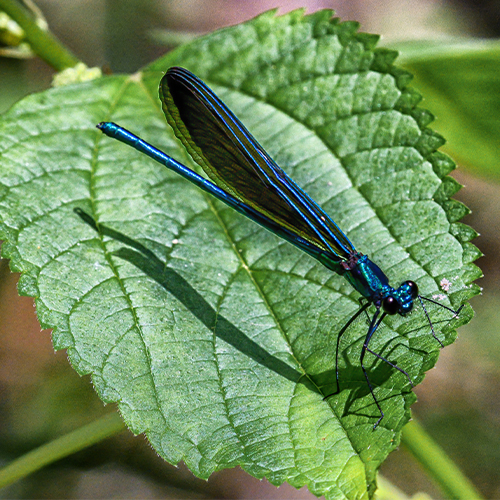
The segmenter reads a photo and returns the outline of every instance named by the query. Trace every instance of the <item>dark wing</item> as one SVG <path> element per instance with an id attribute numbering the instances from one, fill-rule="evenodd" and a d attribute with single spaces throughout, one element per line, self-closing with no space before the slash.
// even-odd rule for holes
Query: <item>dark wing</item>
<path id="1" fill-rule="evenodd" d="M 356 250 L 336 224 L 271 158 L 237 118 L 206 84 L 186 69 L 175 67 L 169 69 L 160 82 L 160 97 L 167 120 L 194 159 L 218 186 L 280 225 L 331 255 L 339 261 L 344 260 Z"/>

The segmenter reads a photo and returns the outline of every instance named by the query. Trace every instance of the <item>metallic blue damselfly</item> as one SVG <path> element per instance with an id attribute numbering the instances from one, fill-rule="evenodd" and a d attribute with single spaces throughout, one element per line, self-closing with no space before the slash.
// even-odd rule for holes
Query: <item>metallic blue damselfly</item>
<path id="1" fill-rule="evenodd" d="M 369 352 L 405 375 L 413 387 L 412 379 L 405 371 L 369 348 L 369 342 L 387 315 L 409 315 L 417 298 L 424 311 L 432 334 L 442 347 L 423 301 L 435 303 L 457 316 L 462 307 L 456 311 L 431 299 L 420 296 L 416 282 L 406 281 L 397 288 L 391 287 L 385 273 L 365 255 L 358 252 L 336 223 L 279 167 L 238 119 L 206 84 L 186 69 L 175 67 L 168 70 L 160 84 L 160 97 L 167 120 L 195 161 L 200 165 L 211 180 L 206 179 L 123 128 L 111 122 L 102 122 L 97 127 L 107 135 L 129 145 L 174 171 L 231 207 L 302 250 L 345 278 L 365 300 L 361 307 L 338 333 L 336 351 L 336 392 L 325 396 L 325 399 L 340 391 L 338 363 L 340 339 L 347 329 L 371 304 L 375 307 L 360 354 L 360 364 L 371 394 L 380 413 L 373 429 L 378 426 L 384 416 L 381 406 L 375 395 L 364 361 L 365 353 Z"/>

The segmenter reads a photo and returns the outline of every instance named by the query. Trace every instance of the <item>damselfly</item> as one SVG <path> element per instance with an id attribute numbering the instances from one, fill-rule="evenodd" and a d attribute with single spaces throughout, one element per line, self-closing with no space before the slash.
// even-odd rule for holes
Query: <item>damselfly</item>
<path id="1" fill-rule="evenodd" d="M 340 339 L 347 329 L 371 304 L 375 307 L 360 354 L 360 364 L 371 394 L 380 413 L 375 429 L 385 415 L 376 397 L 364 362 L 365 354 L 369 352 L 405 375 L 413 387 L 412 379 L 405 371 L 369 348 L 369 342 L 387 315 L 409 315 L 417 299 L 425 313 L 432 334 L 442 347 L 423 301 L 439 305 L 456 316 L 462 307 L 456 311 L 431 299 L 420 296 L 416 282 L 406 280 L 397 288 L 391 287 L 385 273 L 365 255 L 358 252 L 336 223 L 279 167 L 238 119 L 207 85 L 186 69 L 174 67 L 168 70 L 160 84 L 160 97 L 167 120 L 195 161 L 200 165 L 211 180 L 206 179 L 123 128 L 111 122 L 102 122 L 97 127 L 107 135 L 124 142 L 181 175 L 202 189 L 318 260 L 328 268 L 345 277 L 366 301 L 338 333 L 336 351 L 336 375 L 337 389 L 335 393 L 327 395 L 325 399 L 340 391 L 338 362 Z"/>

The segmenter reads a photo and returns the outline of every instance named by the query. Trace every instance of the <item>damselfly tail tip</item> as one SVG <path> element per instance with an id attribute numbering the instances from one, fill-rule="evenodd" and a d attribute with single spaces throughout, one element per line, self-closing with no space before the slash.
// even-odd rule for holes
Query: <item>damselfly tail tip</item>
<path id="1" fill-rule="evenodd" d="M 109 129 L 116 128 L 118 128 L 118 124 L 117 126 L 114 122 L 110 122 L 102 121 L 96 125 L 96 129 L 97 128 L 104 132 Z"/>
<path id="2" fill-rule="evenodd" d="M 119 126 L 112 122 L 106 122 L 104 121 L 97 124 L 96 127 L 97 128 L 102 132 L 107 135 L 111 137 L 116 137 L 116 133 L 120 128 Z"/>

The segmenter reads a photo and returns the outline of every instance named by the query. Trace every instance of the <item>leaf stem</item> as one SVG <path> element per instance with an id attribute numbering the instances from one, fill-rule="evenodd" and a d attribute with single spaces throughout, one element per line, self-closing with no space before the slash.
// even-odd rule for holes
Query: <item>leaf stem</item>
<path id="1" fill-rule="evenodd" d="M 3 11 L 17 23 L 23 30 L 32 50 L 41 58 L 58 71 L 75 66 L 80 61 L 49 31 L 44 30 L 37 24 L 33 15 L 17 0 L 0 0 L 0 11 Z"/>
<path id="2" fill-rule="evenodd" d="M 16 459 L 4 468 L 0 470 L 0 488 L 7 486 L 18 480 L 23 478 L 47 465 L 88 447 L 124 430 L 125 426 L 118 413 L 112 412 L 97 420 L 35 449 Z"/>
<path id="3" fill-rule="evenodd" d="M 444 451 L 414 419 L 403 428 L 402 439 L 402 443 L 427 472 L 434 481 L 442 490 L 446 498 L 455 499 L 474 500 L 478 500 L 483 498 L 473 485 L 452 460 L 448 457 Z"/>

